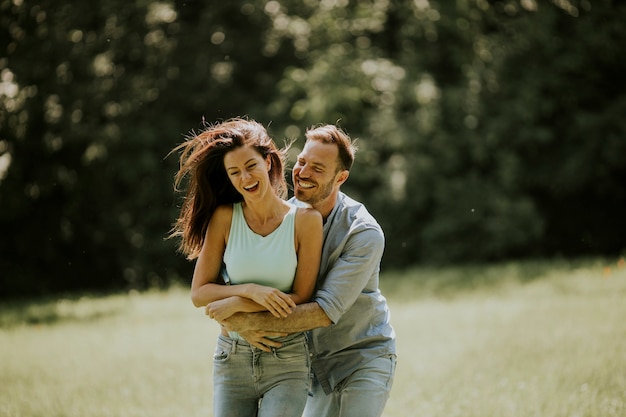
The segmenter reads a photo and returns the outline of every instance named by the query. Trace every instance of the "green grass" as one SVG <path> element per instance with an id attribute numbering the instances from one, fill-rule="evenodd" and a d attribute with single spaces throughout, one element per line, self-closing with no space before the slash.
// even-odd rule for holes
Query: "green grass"
<path id="1" fill-rule="evenodd" d="M 615 261 L 588 260 L 573 262 L 532 262 L 444 268 L 417 268 L 400 272 L 386 272 L 380 281 L 392 309 L 392 321 L 398 336 L 399 363 L 393 390 L 384 415 L 388 417 L 424 416 L 503 417 L 609 417 L 626 415 L 626 266 Z M 6 417 L 205 416 L 211 416 L 211 356 L 218 327 L 192 306 L 186 289 L 175 288 L 168 291 L 15 303 L 0 306 L 0 416 Z"/>

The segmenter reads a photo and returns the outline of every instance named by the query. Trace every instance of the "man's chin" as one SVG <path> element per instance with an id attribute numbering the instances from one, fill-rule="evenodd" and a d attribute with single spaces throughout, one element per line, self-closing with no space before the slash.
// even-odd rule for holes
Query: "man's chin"
<path id="1" fill-rule="evenodd" d="M 305 192 L 302 190 L 300 190 L 296 189 L 294 193 L 296 198 L 301 201 L 304 202 L 308 202 L 308 201 L 310 198 L 310 193 Z"/>

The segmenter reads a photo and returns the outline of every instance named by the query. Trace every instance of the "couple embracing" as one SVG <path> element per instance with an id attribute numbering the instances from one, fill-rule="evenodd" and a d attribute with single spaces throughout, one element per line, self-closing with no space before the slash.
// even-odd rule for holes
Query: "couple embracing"
<path id="1" fill-rule="evenodd" d="M 177 187 L 186 179 L 186 196 L 173 234 L 181 237 L 180 249 L 195 263 L 191 292 L 193 303 L 221 324 L 222 332 L 218 339 L 213 361 L 213 408 L 215 417 L 357 417 L 380 416 L 389 396 L 396 367 L 395 334 L 390 324 L 388 306 L 378 287 L 380 264 L 384 249 L 384 236 L 381 228 L 364 206 L 341 192 L 340 187 L 347 180 L 355 157 L 356 147 L 344 131 L 333 125 L 314 126 L 306 131 L 306 142 L 292 170 L 294 197 L 286 202 L 285 160 L 286 148 L 278 149 L 264 127 L 255 121 L 237 118 L 211 125 L 176 148 L 180 153 L 180 169 L 176 176 Z"/>

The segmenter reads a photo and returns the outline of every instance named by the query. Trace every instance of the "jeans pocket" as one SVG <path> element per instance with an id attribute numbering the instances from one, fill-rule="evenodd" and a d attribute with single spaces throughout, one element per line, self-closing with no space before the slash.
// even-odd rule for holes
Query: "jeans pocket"
<path id="1" fill-rule="evenodd" d="M 295 343 L 278 348 L 273 350 L 273 354 L 275 358 L 281 361 L 294 361 L 292 360 L 300 361 L 304 358 L 308 359 L 309 355 L 308 346 L 305 340 L 301 342 Z"/>
<path id="2" fill-rule="evenodd" d="M 213 358 L 214 363 L 220 363 L 228 361 L 230 359 L 233 348 L 232 343 L 228 343 L 227 341 L 220 338 L 217 343 L 214 353 Z"/>

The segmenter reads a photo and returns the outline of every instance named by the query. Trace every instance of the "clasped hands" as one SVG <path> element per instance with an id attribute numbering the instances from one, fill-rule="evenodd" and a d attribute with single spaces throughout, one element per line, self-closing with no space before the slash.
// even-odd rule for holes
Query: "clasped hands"
<path id="1" fill-rule="evenodd" d="M 278 348 L 282 344 L 268 337 L 276 337 L 285 336 L 289 333 L 266 331 L 250 327 L 245 314 L 236 314 L 243 313 L 267 311 L 276 317 L 286 317 L 291 314 L 296 305 L 290 296 L 277 289 L 249 283 L 245 296 L 234 296 L 212 302 L 205 306 L 205 314 L 216 321 L 227 331 L 235 331 L 249 343 L 254 346 L 268 352 L 273 348 Z"/>

